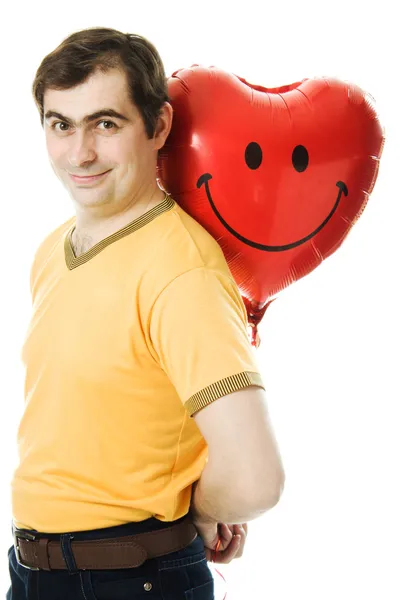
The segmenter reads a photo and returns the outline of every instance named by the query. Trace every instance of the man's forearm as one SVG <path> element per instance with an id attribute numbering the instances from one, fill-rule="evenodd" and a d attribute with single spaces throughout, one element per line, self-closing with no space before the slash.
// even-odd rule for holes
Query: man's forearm
<path id="1" fill-rule="evenodd" d="M 236 524 L 248 522 L 256 519 L 266 512 L 276 504 L 279 498 L 272 498 L 270 503 L 257 504 L 253 499 L 248 497 L 244 494 L 240 495 L 232 491 L 226 483 L 215 481 L 215 474 L 210 467 L 210 461 L 205 466 L 200 479 L 193 486 L 192 498 L 191 502 L 190 511 L 193 516 L 203 520 L 207 520 L 229 524 Z"/>

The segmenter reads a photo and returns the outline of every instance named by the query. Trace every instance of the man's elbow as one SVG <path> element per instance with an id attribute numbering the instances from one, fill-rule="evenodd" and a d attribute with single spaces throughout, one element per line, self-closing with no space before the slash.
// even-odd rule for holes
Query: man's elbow
<path id="1" fill-rule="evenodd" d="M 251 491 L 247 497 L 249 498 L 253 497 L 256 503 L 256 507 L 262 510 L 266 511 L 270 509 L 276 505 L 279 501 L 283 493 L 285 482 L 285 476 L 283 473 L 273 483 L 269 482 L 268 484 L 261 489 L 261 493 L 257 494 L 255 490 L 252 495 Z M 260 492 L 260 484 L 258 485 L 258 491 Z"/>
<path id="2" fill-rule="evenodd" d="M 269 496 L 269 500 L 270 506 L 271 507 L 275 506 L 279 501 L 283 493 L 285 481 L 285 477 L 283 474 L 278 483 L 272 491 Z"/>

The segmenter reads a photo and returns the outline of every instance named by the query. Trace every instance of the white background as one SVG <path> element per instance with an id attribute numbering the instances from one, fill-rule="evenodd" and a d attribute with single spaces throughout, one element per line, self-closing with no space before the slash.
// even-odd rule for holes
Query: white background
<path id="1" fill-rule="evenodd" d="M 258 353 L 262 375 L 266 382 L 270 414 L 286 471 L 286 489 L 277 507 L 251 523 L 243 558 L 219 567 L 229 586 L 215 573 L 215 599 L 237 600 L 246 598 L 328 600 L 400 599 L 399 406 L 399 198 L 400 118 L 398 71 L 398 20 L 389 1 L 281 2 L 174 2 L 73 2 L 61 3 L 7 4 L 2 20 L 1 121 L 2 125 L 1 254 L 1 435 L 1 588 L 4 595 L 9 586 L 7 550 L 12 543 L 10 481 L 17 462 L 16 433 L 23 409 L 23 372 L 19 356 L 30 314 L 29 271 L 35 249 L 49 231 L 74 214 L 72 202 L 49 166 L 39 117 L 31 95 L 31 84 L 40 61 L 73 31 L 92 26 L 110 27 L 147 36 L 160 52 L 167 74 L 195 63 L 218 66 L 257 84 L 271 88 L 318 75 L 335 76 L 355 83 L 373 95 L 387 136 L 379 176 L 366 209 L 339 250 L 308 276 L 286 289 L 268 310 L 260 328 L 262 343 Z"/>

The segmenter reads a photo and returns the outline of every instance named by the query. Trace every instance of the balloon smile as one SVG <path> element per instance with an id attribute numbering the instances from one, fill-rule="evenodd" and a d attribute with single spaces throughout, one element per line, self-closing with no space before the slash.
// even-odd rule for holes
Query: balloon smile
<path id="1" fill-rule="evenodd" d="M 225 221 L 213 202 L 209 186 L 209 180 L 212 179 L 212 174 L 206 173 L 201 175 L 197 182 L 197 187 L 200 188 L 204 183 L 206 190 L 206 194 L 214 213 L 227 230 L 238 239 L 244 243 L 250 246 L 260 250 L 272 252 L 278 252 L 292 249 L 303 244 L 313 237 L 329 222 L 336 210 L 343 194 L 346 196 L 348 195 L 348 189 L 345 183 L 341 181 L 337 181 L 336 185 L 339 189 L 338 195 L 335 203 L 330 213 L 325 219 L 315 230 L 305 237 L 301 239 L 291 243 L 283 245 L 266 245 L 248 239 L 238 233 Z"/>

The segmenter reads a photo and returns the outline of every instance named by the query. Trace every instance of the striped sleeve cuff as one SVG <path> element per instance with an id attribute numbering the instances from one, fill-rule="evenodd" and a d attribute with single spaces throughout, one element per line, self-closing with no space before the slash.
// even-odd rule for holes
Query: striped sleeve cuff
<path id="1" fill-rule="evenodd" d="M 210 385 L 193 395 L 186 401 L 185 406 L 191 418 L 193 418 L 193 414 L 219 398 L 244 388 L 255 385 L 265 389 L 265 387 L 260 374 L 256 372 L 243 372 L 227 377 Z"/>

